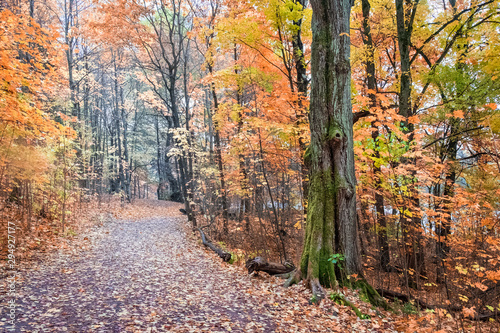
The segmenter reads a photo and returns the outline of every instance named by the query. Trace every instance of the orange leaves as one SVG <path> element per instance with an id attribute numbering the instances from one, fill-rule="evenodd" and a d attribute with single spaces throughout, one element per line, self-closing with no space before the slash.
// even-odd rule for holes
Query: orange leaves
<path id="1" fill-rule="evenodd" d="M 0 107 L 3 111 L 0 115 L 0 121 L 5 123 L 17 136 L 30 137 L 36 136 L 56 130 L 54 124 L 46 114 L 41 110 L 43 98 L 42 91 L 50 92 L 53 82 L 55 73 L 53 69 L 54 63 L 57 63 L 57 49 L 48 43 L 53 42 L 52 36 L 46 31 L 42 29 L 33 21 L 22 16 L 18 16 L 7 10 L 0 11 L 0 21 L 5 23 L 0 28 L 0 87 Z"/>
<path id="2" fill-rule="evenodd" d="M 465 317 L 474 318 L 477 312 L 475 309 L 475 306 L 471 306 L 473 307 L 467 308 L 465 307 L 462 311 Z"/>
<path id="3" fill-rule="evenodd" d="M 64 90 L 59 88 L 63 81 L 58 71 L 58 66 L 61 59 L 60 49 L 55 39 L 56 35 L 42 28 L 32 19 L 21 14 L 15 14 L 7 10 L 1 10 L 0 18 L 0 53 L 0 121 L 2 133 L 0 140 L 0 165 L 6 167 L 2 176 L 17 182 L 29 181 L 36 184 L 47 182 L 47 172 L 50 168 L 53 152 L 46 147 L 62 136 L 71 137 L 76 133 L 53 119 L 54 111 L 48 112 L 51 105 L 47 101 L 58 99 Z M 58 118 L 64 121 L 64 115 L 60 114 Z"/>
<path id="4" fill-rule="evenodd" d="M 491 103 L 487 104 L 484 106 L 492 110 L 496 110 L 498 107 L 499 106 L 495 103 Z"/>
<path id="5" fill-rule="evenodd" d="M 460 119 L 464 119 L 465 118 L 464 113 L 462 110 L 456 110 L 451 114 L 446 114 L 447 117 L 452 117 Z"/>
<path id="6" fill-rule="evenodd" d="M 495 283 L 500 281 L 500 268 L 499 270 L 491 271 L 486 271 L 486 278 L 491 281 L 495 282 Z"/>

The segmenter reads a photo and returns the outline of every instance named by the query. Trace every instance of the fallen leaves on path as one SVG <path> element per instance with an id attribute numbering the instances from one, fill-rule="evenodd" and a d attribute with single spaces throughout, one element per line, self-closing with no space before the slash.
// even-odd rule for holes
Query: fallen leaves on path
<path id="1" fill-rule="evenodd" d="M 179 205 L 170 203 L 160 204 L 156 202 L 144 205 L 136 210 L 141 212 L 141 219 L 115 219 L 81 238 L 88 246 L 81 247 L 79 242 L 71 251 L 62 250 L 22 272 L 18 290 L 17 332 L 370 332 L 391 332 L 392 327 L 389 321 L 378 317 L 374 310 L 362 309 L 372 316 L 372 320 L 360 320 L 347 308 L 326 300 L 318 306 L 309 306 L 310 292 L 302 284 L 286 289 L 281 286 L 282 281 L 274 278 L 249 276 L 239 267 L 223 263 L 214 255 L 203 248 L 196 237 L 189 230 L 185 217 L 177 213 Z M 148 210 L 171 212 L 163 217 L 146 217 Z M 0 330 L 6 326 L 5 322 L 0 322 Z M 2 305 L 2 319 L 6 307 Z"/>

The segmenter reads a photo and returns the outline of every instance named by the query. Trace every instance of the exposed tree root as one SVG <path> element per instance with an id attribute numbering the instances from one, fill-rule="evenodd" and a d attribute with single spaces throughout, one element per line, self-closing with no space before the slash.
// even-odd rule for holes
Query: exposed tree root
<path id="1" fill-rule="evenodd" d="M 325 298 L 325 292 L 319 281 L 319 279 L 315 278 L 310 281 L 310 285 L 313 296 L 310 302 L 313 303 L 318 303 L 323 299 Z"/>
<path id="2" fill-rule="evenodd" d="M 291 272 L 290 272 L 288 277 L 284 284 L 284 287 L 288 288 L 289 287 L 300 282 L 302 279 L 302 274 L 300 270 L 301 269 L 297 269 Z"/>
<path id="3" fill-rule="evenodd" d="M 399 300 L 407 303 L 411 301 L 414 301 L 417 306 L 422 309 L 434 309 L 437 307 L 428 304 L 423 301 L 408 295 L 393 291 L 382 289 L 376 289 L 377 293 L 382 296 L 393 300 Z M 457 311 L 462 308 L 456 308 Z"/>
<path id="4" fill-rule="evenodd" d="M 443 309 L 447 310 L 451 312 L 461 312 L 463 309 L 463 307 L 454 305 L 443 305 L 437 304 L 435 305 L 429 304 L 417 298 L 408 295 L 393 291 L 382 289 L 376 289 L 377 293 L 385 297 L 390 298 L 394 300 L 399 300 L 407 303 L 413 301 L 419 308 L 424 309 L 432 310 L 437 309 Z M 487 321 L 491 319 L 497 319 L 500 317 L 498 313 L 490 312 L 488 313 L 477 314 L 474 316 L 468 316 L 467 319 L 478 321 Z"/>
<path id="5" fill-rule="evenodd" d="M 377 307 L 381 307 L 386 310 L 392 310 L 387 301 L 363 278 L 350 283 L 349 287 L 359 289 L 361 293 L 365 296 L 371 304 Z M 311 303 L 316 303 L 320 301 L 325 297 L 325 292 L 320 283 L 318 279 L 312 279 L 309 283 L 313 295 Z M 289 287 L 300 282 L 302 279 L 302 274 L 300 269 L 296 269 L 289 273 L 283 275 L 282 277 L 287 279 L 284 284 L 284 287 Z"/>
<path id="6" fill-rule="evenodd" d="M 363 295 L 366 296 L 370 303 L 371 304 L 377 307 L 381 307 L 388 311 L 392 310 L 387 301 L 378 293 L 376 289 L 371 286 L 364 278 L 362 278 L 357 280 L 353 283 L 353 287 L 360 290 Z"/>

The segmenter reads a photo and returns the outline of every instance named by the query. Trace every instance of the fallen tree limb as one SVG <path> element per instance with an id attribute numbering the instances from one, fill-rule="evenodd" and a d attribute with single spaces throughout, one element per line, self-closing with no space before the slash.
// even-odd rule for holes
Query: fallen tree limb
<path id="1" fill-rule="evenodd" d="M 209 248 L 216 253 L 219 257 L 223 259 L 223 261 L 227 262 L 231 260 L 231 254 L 222 250 L 209 241 L 206 236 L 202 229 L 203 228 L 197 228 L 200 233 L 203 245 Z"/>
<path id="2" fill-rule="evenodd" d="M 410 296 L 405 294 L 393 291 L 382 289 L 377 289 L 377 291 L 381 296 L 395 300 L 398 299 L 404 302 L 408 302 L 412 301 L 421 308 L 430 310 L 439 309 L 444 309 L 453 312 L 461 312 L 464 308 L 460 306 L 446 305 L 437 304 L 435 305 L 429 304 L 410 295 Z M 474 316 L 466 316 L 467 319 L 478 321 L 487 321 L 490 319 L 497 319 L 500 317 L 498 313 L 490 312 L 488 313 L 478 313 Z"/>
<path id="3" fill-rule="evenodd" d="M 423 309 L 429 309 L 431 310 L 437 308 L 437 306 L 431 305 L 410 295 L 405 294 L 389 290 L 381 289 L 376 289 L 376 290 L 381 296 L 389 299 L 396 300 L 396 299 L 407 303 L 411 301 L 414 301 L 417 306 Z"/>
<path id="4" fill-rule="evenodd" d="M 246 267 L 248 271 L 248 274 L 261 271 L 268 273 L 270 275 L 279 275 L 288 273 L 292 272 L 295 268 L 293 264 L 289 262 L 285 262 L 285 264 L 281 264 L 277 263 L 269 262 L 262 257 L 256 257 L 246 261 Z"/>

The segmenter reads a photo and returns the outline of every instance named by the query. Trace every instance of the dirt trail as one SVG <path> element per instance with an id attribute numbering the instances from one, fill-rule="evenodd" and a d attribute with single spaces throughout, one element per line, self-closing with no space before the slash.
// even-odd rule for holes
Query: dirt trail
<path id="1" fill-rule="evenodd" d="M 388 332 L 380 325 L 358 320 L 350 311 L 339 311 L 332 302 L 326 302 L 319 307 L 307 305 L 311 294 L 302 284 L 284 290 L 280 279 L 248 277 L 242 268 L 224 263 L 214 254 L 205 250 L 197 238 L 190 233 L 186 219 L 178 210 L 181 206 L 173 203 L 143 200 L 142 202 L 124 209 L 125 213 L 80 237 L 73 249 L 56 252 L 21 270 L 18 285 L 16 332 L 237 332 Z M 0 332 L 7 332 L 5 297 L 0 290 Z"/>
<path id="2" fill-rule="evenodd" d="M 184 230 L 185 217 L 179 215 L 160 218 L 149 218 L 138 221 L 128 220 L 114 220 L 88 238 L 93 244 L 88 251 L 83 251 L 78 255 L 60 253 L 21 274 L 22 280 L 18 288 L 18 309 L 17 332 L 135 332 L 204 331 L 208 332 L 225 331 L 274 331 L 275 327 L 270 314 L 257 300 L 244 292 L 252 283 L 233 272 L 225 271 L 201 248 L 188 239 Z"/>

